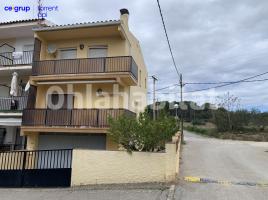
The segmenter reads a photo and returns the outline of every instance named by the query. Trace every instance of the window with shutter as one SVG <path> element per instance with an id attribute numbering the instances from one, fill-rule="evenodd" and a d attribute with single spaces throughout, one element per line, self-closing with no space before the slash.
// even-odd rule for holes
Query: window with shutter
<path id="1" fill-rule="evenodd" d="M 77 50 L 75 49 L 63 49 L 61 50 L 60 51 L 60 59 L 76 59 L 77 57 Z"/>
<path id="2" fill-rule="evenodd" d="M 107 47 L 103 46 L 98 46 L 94 47 L 91 47 L 89 48 L 89 52 L 88 57 L 90 58 L 94 58 L 107 57 L 108 53 L 108 51 Z"/>

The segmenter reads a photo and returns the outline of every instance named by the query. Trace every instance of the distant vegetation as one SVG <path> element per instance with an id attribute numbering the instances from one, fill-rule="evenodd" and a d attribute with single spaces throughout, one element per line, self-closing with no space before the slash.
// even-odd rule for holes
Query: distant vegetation
<path id="1" fill-rule="evenodd" d="M 176 111 L 179 118 L 182 114 L 185 123 L 185 127 L 187 130 L 196 132 L 200 134 L 218 138 L 229 139 L 249 140 L 258 141 L 268 141 L 268 112 L 261 112 L 255 109 L 250 111 L 243 109 L 239 109 L 238 99 L 228 94 L 228 96 L 222 97 L 219 104 L 215 107 L 209 103 L 207 103 L 202 106 L 198 105 L 194 102 L 185 101 L 181 106 L 179 102 L 158 102 L 158 107 L 167 112 L 172 116 L 176 116 Z M 150 105 L 147 109 L 151 116 L 152 114 L 152 110 Z M 173 108 L 175 104 L 180 105 L 178 109 Z"/>

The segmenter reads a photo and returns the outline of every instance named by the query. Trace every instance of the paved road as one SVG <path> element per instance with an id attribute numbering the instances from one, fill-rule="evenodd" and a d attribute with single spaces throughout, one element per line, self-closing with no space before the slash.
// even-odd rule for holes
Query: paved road
<path id="1" fill-rule="evenodd" d="M 181 172 L 181 178 L 188 176 L 193 176 L 218 180 L 238 182 L 264 182 L 268 183 L 268 143 L 244 142 L 240 141 L 222 140 L 207 138 L 203 137 L 187 132 L 185 134 L 186 145 L 183 146 Z M 246 186 L 198 183 L 191 183 L 180 180 L 180 184 L 177 186 L 175 194 L 175 199 L 190 200 L 253 200 L 268 200 L 268 187 Z"/>
<path id="2" fill-rule="evenodd" d="M 0 199 L 3 200 L 166 200 L 167 198 L 168 190 L 161 191 L 160 189 L 117 189 L 107 190 L 77 189 L 0 189 Z"/>

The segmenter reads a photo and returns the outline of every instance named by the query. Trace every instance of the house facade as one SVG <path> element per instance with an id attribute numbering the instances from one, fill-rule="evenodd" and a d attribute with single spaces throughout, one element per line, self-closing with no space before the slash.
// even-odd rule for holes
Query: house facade
<path id="1" fill-rule="evenodd" d="M 114 143 L 107 134 L 107 130 L 109 126 L 108 119 L 111 117 L 116 118 L 121 115 L 136 116 L 143 111 L 147 103 L 147 70 L 144 61 L 139 42 L 131 32 L 128 25 L 129 13 L 127 9 L 122 9 L 121 12 L 120 20 L 68 25 L 40 27 L 34 28 L 34 48 L 32 70 L 27 108 L 23 112 L 21 135 L 27 138 L 27 150 L 66 149 L 80 148 L 85 149 L 108 150 L 118 150 L 118 144 Z"/>
<path id="2" fill-rule="evenodd" d="M 22 20 L 24 21 L 19 21 L 0 23 L 0 150 L 2 151 L 19 150 L 24 149 L 26 143 L 26 139 L 20 136 L 20 129 L 22 118 L 22 111 L 27 105 L 28 94 L 25 90 L 25 86 L 29 80 L 29 76 L 31 75 L 34 44 L 34 34 L 32 30 L 34 27 L 41 26 L 45 26 L 49 23 L 45 20 Z M 17 79 L 17 90 L 16 94 L 12 96 L 10 95 L 11 81 L 14 74 Z"/>

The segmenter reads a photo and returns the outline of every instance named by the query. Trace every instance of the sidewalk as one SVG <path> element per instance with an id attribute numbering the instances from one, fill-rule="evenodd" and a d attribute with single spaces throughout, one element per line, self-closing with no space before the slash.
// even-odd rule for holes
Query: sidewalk
<path id="1" fill-rule="evenodd" d="M 3 200 L 39 200 L 75 200 L 73 199 L 82 200 L 141 200 L 166 200 L 168 196 L 169 191 L 169 187 L 167 185 L 159 184 L 135 184 L 131 185 L 114 185 L 92 186 L 88 186 L 73 188 L 46 189 L 0 189 L 0 199 Z"/>

